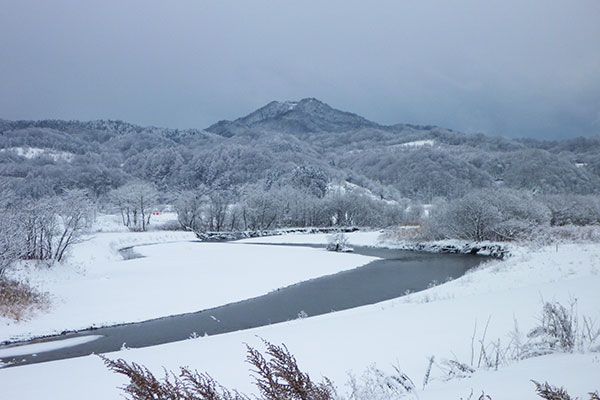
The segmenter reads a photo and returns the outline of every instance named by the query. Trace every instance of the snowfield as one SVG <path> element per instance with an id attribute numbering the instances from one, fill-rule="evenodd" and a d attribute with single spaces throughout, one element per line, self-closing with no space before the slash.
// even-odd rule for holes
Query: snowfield
<path id="1" fill-rule="evenodd" d="M 500 365 L 499 369 L 479 370 L 470 377 L 446 381 L 439 366 L 444 359 L 456 359 L 469 364 L 472 350 L 471 342 L 475 332 L 475 352 L 488 320 L 486 341 L 509 344 L 516 320 L 523 341 L 527 332 L 536 325 L 543 301 L 558 301 L 565 305 L 576 300 L 578 314 L 600 321 L 600 247 L 596 244 L 571 244 L 528 250 L 518 247 L 507 261 L 490 261 L 459 279 L 404 297 L 354 309 L 247 330 L 205 337 L 140 349 L 132 349 L 106 354 L 111 359 L 122 358 L 148 366 L 156 374 L 162 376 L 162 368 L 173 369 L 186 365 L 208 373 L 225 386 L 247 392 L 256 392 L 250 378 L 249 365 L 245 363 L 245 342 L 262 350 L 260 337 L 277 344 L 285 343 L 298 360 L 299 366 L 317 380 L 323 375 L 331 378 L 343 394 L 350 372 L 359 382 L 371 364 L 391 375 L 395 365 L 412 379 L 418 389 L 418 398 L 424 400 L 466 399 L 472 391 L 475 399 L 483 391 L 494 399 L 537 399 L 531 379 L 565 387 L 573 397 L 588 398 L 587 392 L 600 389 L 600 346 L 597 342 L 591 352 L 548 355 Z M 46 398 L 106 400 L 123 398 L 117 386 L 125 384 L 126 379 L 107 370 L 97 356 L 79 358 L 0 370 L 0 386 L 3 398 L 33 399 Z M 222 253 L 241 253 L 231 258 L 246 256 L 245 266 L 252 264 L 252 278 L 264 262 L 273 266 L 268 259 L 281 257 L 297 262 L 299 269 L 314 267 L 310 263 L 324 262 L 325 252 L 303 248 L 254 246 L 236 243 L 210 246 L 220 258 L 228 256 Z M 136 248 L 150 259 L 158 259 L 170 266 L 169 259 L 181 259 L 194 243 L 175 243 Z M 328 235 L 288 235 L 283 237 L 248 239 L 243 242 L 323 243 Z M 379 233 L 348 233 L 351 245 L 377 244 Z M 436 357 L 429 384 L 421 391 L 429 358 Z M 356 255 L 334 255 L 333 260 L 353 261 Z M 267 253 L 254 254 L 258 263 L 248 258 L 255 249 L 268 249 Z M 178 272 L 179 284 L 186 285 L 185 272 Z M 219 290 L 231 291 L 227 285 L 236 283 L 224 280 Z M 141 265 L 133 264 L 131 273 L 144 269 Z M 178 295 L 174 290 L 164 298 Z M 107 297 L 105 306 L 113 302 Z M 118 262 L 123 266 L 132 261 Z M 304 250 L 293 255 L 292 250 Z M 120 312 L 120 306 L 110 312 Z M 301 261 L 299 256 L 311 258 Z"/>

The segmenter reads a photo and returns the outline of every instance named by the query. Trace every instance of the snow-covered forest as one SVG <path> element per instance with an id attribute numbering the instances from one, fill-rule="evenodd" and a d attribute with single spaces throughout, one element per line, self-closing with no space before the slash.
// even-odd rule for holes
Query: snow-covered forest
<path id="1" fill-rule="evenodd" d="M 38 198 L 43 196 L 59 194 L 68 189 L 86 189 L 94 199 L 101 199 L 111 191 L 135 180 L 153 184 L 166 200 L 179 190 L 193 190 L 204 187 L 212 191 L 226 190 L 240 196 L 248 186 L 255 186 L 263 191 L 280 187 L 302 190 L 322 198 L 328 184 L 345 181 L 366 188 L 378 197 L 390 200 L 411 199 L 430 203 L 437 198 L 458 198 L 473 189 L 501 187 L 526 190 L 539 195 L 567 193 L 583 195 L 597 193 L 600 183 L 600 142 L 597 136 L 558 141 L 519 140 L 456 132 L 439 127 L 405 125 L 381 126 L 356 115 L 336 110 L 315 99 L 305 99 L 298 102 L 273 102 L 247 116 L 231 122 L 223 121 L 204 130 L 178 130 L 138 126 L 119 121 L 0 121 L 0 157 L 1 175 L 9 181 L 19 195 Z"/>

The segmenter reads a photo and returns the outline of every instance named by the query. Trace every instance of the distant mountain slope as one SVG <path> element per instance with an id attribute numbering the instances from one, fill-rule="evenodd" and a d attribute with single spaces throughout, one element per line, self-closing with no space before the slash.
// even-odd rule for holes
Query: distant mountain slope
<path id="1" fill-rule="evenodd" d="M 274 101 L 244 117 L 231 121 L 221 121 L 207 128 L 206 131 L 229 137 L 249 131 L 270 131 L 300 134 L 322 132 L 340 132 L 354 130 L 367 127 L 375 128 L 379 125 L 355 114 L 338 110 L 314 98 L 306 98 L 297 102 L 293 101 L 278 102 Z"/>

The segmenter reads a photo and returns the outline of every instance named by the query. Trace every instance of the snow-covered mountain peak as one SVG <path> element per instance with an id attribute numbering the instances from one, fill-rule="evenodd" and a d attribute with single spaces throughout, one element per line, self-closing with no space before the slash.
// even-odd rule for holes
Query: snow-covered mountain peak
<path id="1" fill-rule="evenodd" d="M 377 127 L 378 125 L 355 114 L 335 109 L 315 98 L 305 98 L 299 101 L 273 101 L 244 117 L 231 121 L 221 121 L 209 127 L 207 131 L 226 136 L 231 136 L 249 131 L 275 131 L 295 134 L 313 132 L 339 132 L 358 129 L 365 127 Z"/>

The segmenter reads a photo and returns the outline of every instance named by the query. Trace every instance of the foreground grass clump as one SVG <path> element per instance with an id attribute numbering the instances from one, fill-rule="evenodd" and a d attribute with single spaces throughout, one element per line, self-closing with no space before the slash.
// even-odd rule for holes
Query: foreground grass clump
<path id="1" fill-rule="evenodd" d="M 17 321 L 27 319 L 33 312 L 47 309 L 50 303 L 48 293 L 39 291 L 32 287 L 26 282 L 14 280 L 4 277 L 0 277 L 0 316 L 8 318 Z"/>
<path id="2" fill-rule="evenodd" d="M 550 385 L 548 382 L 540 383 L 534 380 L 532 381 L 536 387 L 536 393 L 542 398 L 548 400 L 576 400 L 579 398 L 574 398 L 570 396 L 564 388 Z M 600 400 L 600 397 L 597 391 L 595 392 L 590 392 L 588 393 L 590 400 Z"/>
<path id="3" fill-rule="evenodd" d="M 234 390 L 227 389 L 214 380 L 209 374 L 193 371 L 186 367 L 180 367 L 180 374 L 166 373 L 164 379 L 158 380 L 147 368 L 134 363 L 130 364 L 121 359 L 111 360 L 101 356 L 108 368 L 117 373 L 125 375 L 130 379 L 130 383 L 122 388 L 133 400 L 248 400 L 252 398 Z M 298 366 L 295 358 L 289 351 L 285 345 L 279 346 L 263 341 L 266 347 L 265 356 L 259 351 L 247 345 L 247 361 L 252 367 L 254 382 L 260 393 L 259 399 L 270 400 L 333 400 L 335 391 L 329 379 L 324 378 L 324 382 L 316 383 L 312 381 L 308 374 L 301 371 Z"/>

